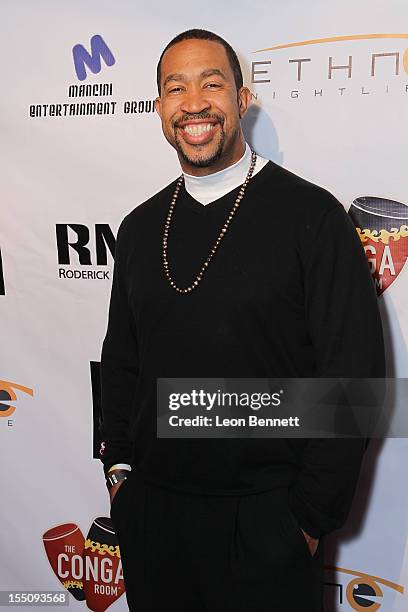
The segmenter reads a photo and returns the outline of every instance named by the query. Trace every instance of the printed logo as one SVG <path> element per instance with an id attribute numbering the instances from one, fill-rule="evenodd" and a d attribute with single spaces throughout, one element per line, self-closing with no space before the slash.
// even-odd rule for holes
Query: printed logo
<path id="1" fill-rule="evenodd" d="M 408 39 L 408 33 L 386 33 L 336 36 L 284 43 L 256 50 L 255 54 L 272 54 L 275 60 L 252 61 L 251 80 L 253 84 L 273 84 L 273 90 L 267 94 L 274 99 L 284 96 L 294 99 L 300 99 L 307 95 L 317 98 L 323 97 L 330 92 L 345 98 L 349 92 L 366 95 L 383 93 L 387 94 L 393 91 L 403 94 L 408 93 L 408 86 L 405 82 L 395 81 L 395 76 L 405 77 L 404 73 L 408 73 L 408 49 L 395 48 L 398 42 Z M 322 58 L 322 47 L 334 48 L 333 54 Z M 368 78 L 357 83 L 356 78 L 361 79 L 365 74 Z M 370 41 L 370 45 L 364 46 L 361 41 Z M 378 44 L 378 48 L 373 52 L 373 44 Z M 319 87 L 316 88 L 317 79 L 320 79 Z M 323 78 L 326 86 L 322 87 Z M 253 94 L 255 100 L 258 94 Z M 388 82 L 388 77 L 393 79 Z"/>
<path id="2" fill-rule="evenodd" d="M 5 288 L 3 270 L 2 260 L 1 249 L 0 252 L 0 295 L 5 295 Z"/>
<path id="3" fill-rule="evenodd" d="M 89 609 L 98 612 L 103 612 L 125 592 L 120 551 L 115 532 L 110 518 L 100 517 L 94 520 L 85 539 L 79 527 L 73 523 L 57 525 L 44 533 L 43 542 L 48 560 L 56 576 L 64 588 L 78 601 L 85 601 Z"/>
<path id="4" fill-rule="evenodd" d="M 97 34 L 90 39 L 91 51 L 90 54 L 82 44 L 76 44 L 72 50 L 74 65 L 77 77 L 81 82 L 87 78 L 86 65 L 93 74 L 98 74 L 101 70 L 101 58 L 108 67 L 115 65 L 115 59 L 111 51 L 101 35 Z"/>
<path id="5" fill-rule="evenodd" d="M 354 223 L 365 250 L 376 287 L 378 295 L 382 294 L 396 279 L 405 265 L 408 254 L 408 206 L 397 201 L 377 197 L 356 197 L 349 210 L 349 214 Z"/>
<path id="6" fill-rule="evenodd" d="M 80 120 L 91 116 L 96 117 L 112 116 L 117 114 L 142 117 L 148 114 L 153 115 L 155 110 L 155 103 L 154 98 L 141 98 L 138 94 L 137 99 L 126 99 L 120 102 L 113 98 L 114 90 L 112 82 L 92 82 L 92 78 L 85 82 L 91 73 L 96 74 L 101 73 L 103 65 L 110 67 L 115 64 L 116 60 L 110 48 L 100 34 L 95 34 L 90 40 L 90 52 L 81 44 L 76 44 L 72 49 L 72 54 L 75 72 L 79 82 L 72 83 L 67 86 L 66 100 L 56 102 L 56 101 L 29 104 L 28 114 L 30 118 L 45 118 L 49 119 L 56 118 L 74 117 Z"/>
<path id="7" fill-rule="evenodd" d="M 17 401 L 17 396 L 15 390 L 21 391 L 31 396 L 35 395 L 33 389 L 23 386 L 19 384 L 4 380 L 0 380 L 0 417 L 8 417 L 12 415 L 15 411 L 16 407 L 5 402 Z"/>
<path id="8" fill-rule="evenodd" d="M 337 603 L 342 606 L 344 603 L 344 590 L 346 602 L 352 610 L 359 612 L 374 612 L 378 610 L 383 606 L 391 603 L 390 599 L 395 595 L 386 591 L 390 589 L 404 595 L 404 587 L 396 583 L 381 577 L 370 575 L 366 573 L 345 568 L 333 566 L 325 566 L 325 570 L 336 572 L 336 578 L 341 582 L 325 582 L 325 596 L 330 594 L 328 587 L 335 587 L 338 594 Z M 387 586 L 387 590 L 381 588 Z M 387 606 L 387 611 L 391 608 Z"/>
<path id="9" fill-rule="evenodd" d="M 80 266 L 107 266 L 109 257 L 114 258 L 115 252 L 116 240 L 109 224 L 95 224 L 91 237 L 91 231 L 88 226 L 81 224 L 56 224 L 56 241 L 58 260 L 59 266 L 70 266 L 73 261 Z M 100 270 L 96 269 L 84 270 L 59 267 L 58 274 L 60 279 L 68 279 L 109 280 L 109 270 Z"/>

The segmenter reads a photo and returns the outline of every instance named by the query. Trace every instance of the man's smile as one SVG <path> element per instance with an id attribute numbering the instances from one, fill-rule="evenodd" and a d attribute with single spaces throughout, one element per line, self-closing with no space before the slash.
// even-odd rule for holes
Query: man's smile
<path id="1" fill-rule="evenodd" d="M 203 119 L 199 120 L 191 120 L 177 123 L 176 127 L 181 135 L 184 141 L 190 144 L 204 144 L 210 141 L 216 131 L 218 131 L 220 124 L 217 120 L 209 119 Z"/>

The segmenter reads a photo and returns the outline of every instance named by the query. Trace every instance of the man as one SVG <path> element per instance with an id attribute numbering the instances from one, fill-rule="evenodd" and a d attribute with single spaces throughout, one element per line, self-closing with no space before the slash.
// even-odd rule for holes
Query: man
<path id="1" fill-rule="evenodd" d="M 243 86 L 241 70 L 235 52 L 221 37 L 203 30 L 189 30 L 172 39 L 161 55 L 157 72 L 159 95 L 155 103 L 166 139 L 176 151 L 184 175 L 129 213 L 119 228 L 108 327 L 102 350 L 103 465 L 110 479 L 111 513 L 120 544 L 129 609 L 146 612 L 160 610 L 278 612 L 318 612 L 322 607 L 323 536 L 343 525 L 349 512 L 365 448 L 364 439 L 165 439 L 156 437 L 156 379 L 170 377 L 384 377 L 383 338 L 375 291 L 361 243 L 342 205 L 327 191 L 252 153 L 244 139 L 240 122 L 250 104 L 250 91 Z"/>

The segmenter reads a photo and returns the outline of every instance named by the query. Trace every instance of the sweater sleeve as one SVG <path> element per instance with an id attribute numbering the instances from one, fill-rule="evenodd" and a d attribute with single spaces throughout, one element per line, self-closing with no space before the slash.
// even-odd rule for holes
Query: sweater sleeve
<path id="1" fill-rule="evenodd" d="M 102 446 L 103 450 L 100 455 L 105 474 L 114 463 L 126 463 L 131 464 L 132 456 L 132 442 L 129 436 L 138 371 L 138 361 L 136 333 L 129 302 L 127 287 L 127 263 L 129 256 L 129 242 L 126 237 L 126 217 L 118 229 L 115 253 L 115 259 L 107 331 L 102 345 L 101 362 L 101 391 L 102 421 L 100 429 L 103 442 Z"/>
<path id="2" fill-rule="evenodd" d="M 308 327 L 316 358 L 316 377 L 338 378 L 368 378 L 385 377 L 385 362 L 383 333 L 375 289 L 364 250 L 353 223 L 340 203 L 333 198 L 336 205 L 325 213 L 307 259 L 304 274 L 305 304 Z M 308 439 L 303 452 L 302 467 L 289 492 L 289 505 L 302 528 L 313 537 L 318 537 L 342 526 L 347 519 L 356 487 L 363 458 L 369 440 L 365 438 Z"/>

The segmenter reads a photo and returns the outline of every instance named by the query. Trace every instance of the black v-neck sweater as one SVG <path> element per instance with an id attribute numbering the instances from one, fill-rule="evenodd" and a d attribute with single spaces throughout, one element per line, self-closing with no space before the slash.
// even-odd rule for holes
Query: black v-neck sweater
<path id="1" fill-rule="evenodd" d="M 282 487 L 288 488 L 290 505 L 302 528 L 315 538 L 343 525 L 349 511 L 365 449 L 364 439 L 168 439 L 156 437 L 156 378 L 161 377 L 271 378 L 280 377 L 385 377 L 383 338 L 376 293 L 362 245 L 351 220 L 340 203 L 328 192 L 270 161 L 251 179 L 240 207 L 198 288 L 187 294 L 176 293 L 165 277 L 162 264 L 163 228 L 175 186 L 175 181 L 125 216 L 118 232 L 108 326 L 101 357 L 103 423 L 100 431 L 106 447 L 102 458 L 105 471 L 115 463 L 128 462 L 149 481 L 183 491 L 204 494 L 244 494 Z M 168 256 L 171 274 L 179 287 L 189 286 L 208 255 L 234 203 L 239 188 L 204 206 L 182 188 L 176 204 L 168 238 Z"/>

